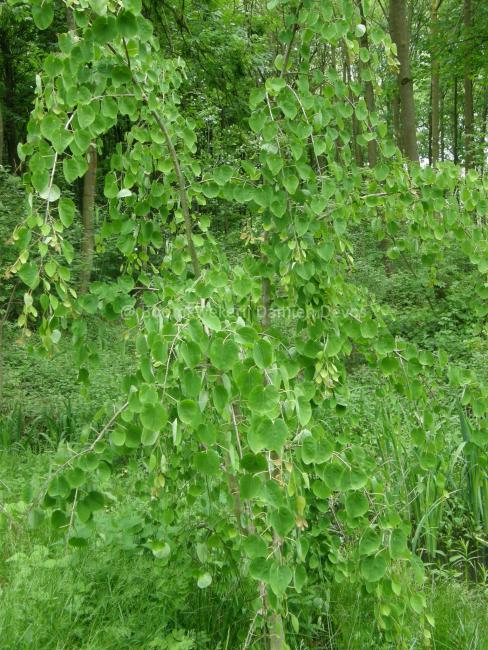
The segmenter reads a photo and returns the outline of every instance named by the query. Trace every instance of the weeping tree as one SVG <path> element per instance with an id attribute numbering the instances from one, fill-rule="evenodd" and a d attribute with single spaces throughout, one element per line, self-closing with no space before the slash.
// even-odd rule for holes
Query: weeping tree
<path id="1" fill-rule="evenodd" d="M 379 239 L 392 236 L 391 256 L 402 250 L 416 253 L 420 264 L 433 264 L 447 247 L 461 247 L 480 271 L 480 305 L 484 289 L 486 234 L 473 215 L 487 203 L 475 176 L 461 177 L 457 168 L 445 162 L 436 169 L 406 166 L 380 117 L 373 112 L 367 89 L 381 49 L 395 65 L 392 39 L 379 27 L 370 32 L 375 48 L 360 67 L 360 78 L 345 81 L 332 65 L 319 70 L 313 61 L 321 47 L 343 48 L 354 62 L 364 47 L 365 27 L 356 1 L 280 3 L 285 14 L 284 47 L 249 97 L 251 154 L 236 165 L 202 166 L 194 123 L 180 108 L 180 90 L 186 74 L 184 61 L 163 56 L 138 0 L 69 0 L 76 29 L 58 35 L 58 50 L 46 56 L 26 141 L 18 150 L 27 167 L 28 216 L 14 233 L 20 254 L 12 269 L 27 286 L 19 324 L 26 329 L 36 326 L 48 350 L 71 332 L 83 381 L 88 381 L 92 345 L 83 316 L 87 314 L 113 319 L 123 314 L 136 342 L 137 369 L 121 381 L 120 400 L 107 406 L 106 418 L 92 438 L 58 456 L 48 483 L 30 517 L 33 525 L 48 513 L 53 527 L 77 547 L 97 532 L 98 513 L 107 499 L 101 480 L 119 458 L 134 455 L 145 459 L 155 531 L 144 543 L 158 559 L 170 558 L 175 548 L 171 524 L 181 508 L 189 508 L 199 525 L 185 531 L 188 542 L 206 548 L 194 573 L 198 588 L 209 588 L 216 575 L 233 571 L 256 582 L 255 613 L 243 637 L 265 634 L 273 650 L 285 649 L 288 620 L 296 628 L 298 621 L 288 613 L 288 597 L 314 583 L 317 567 L 325 562 L 327 579 L 352 582 L 375 598 L 377 624 L 387 637 L 403 642 L 406 617 L 417 616 L 422 637 L 429 641 L 432 621 L 421 592 L 424 568 L 409 544 L 410 524 L 388 498 L 390 485 L 376 479 L 376 459 L 339 424 L 349 401 L 347 361 L 353 352 L 374 367 L 394 393 L 410 405 L 426 435 L 418 436 L 419 454 L 436 454 L 430 428 L 444 417 L 442 409 L 433 409 L 430 386 L 445 375 L 448 360 L 395 338 L 388 332 L 382 311 L 363 288 L 350 282 L 353 255 L 347 232 L 357 224 L 370 222 Z M 122 116 L 131 124 L 113 152 L 103 183 L 104 236 L 111 236 L 126 263 L 114 282 L 97 282 L 78 295 L 70 271 L 74 251 L 66 238 L 75 216 L 75 203 L 59 189 L 85 175 L 91 144 L 114 127 Z M 205 208 L 209 198 L 242 207 L 252 215 L 253 239 L 240 266 L 228 259 L 211 234 Z M 48 0 L 30 0 L 33 18 L 39 29 L 46 29 L 53 19 L 54 5 Z M 353 146 L 363 148 L 365 159 L 375 141 L 375 166 L 358 167 Z M 353 143 L 353 118 L 360 125 Z"/>

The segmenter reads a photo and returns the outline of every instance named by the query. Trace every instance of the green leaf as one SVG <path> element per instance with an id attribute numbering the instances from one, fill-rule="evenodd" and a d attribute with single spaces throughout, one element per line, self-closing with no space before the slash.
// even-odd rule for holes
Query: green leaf
<path id="1" fill-rule="evenodd" d="M 361 561 L 361 572 L 363 577 L 369 582 L 378 582 L 385 575 L 387 568 L 387 562 L 383 555 L 378 555 L 376 556 L 367 557 Z"/>
<path id="2" fill-rule="evenodd" d="M 169 557 L 171 552 L 171 548 L 167 542 L 158 541 L 154 541 L 149 544 L 151 550 L 154 556 L 158 559 L 163 559 Z"/>
<path id="3" fill-rule="evenodd" d="M 352 492 L 346 496 L 345 503 L 345 507 L 347 512 L 349 516 L 353 518 L 363 516 L 368 511 L 369 507 L 369 503 L 365 495 L 361 492 Z"/>
<path id="4" fill-rule="evenodd" d="M 275 176 L 280 172 L 283 167 L 283 161 L 282 157 L 276 154 L 268 154 L 266 157 L 266 163 L 269 168 L 274 176 Z"/>
<path id="5" fill-rule="evenodd" d="M 284 78 L 280 77 L 271 77 L 266 80 L 266 84 L 265 84 L 267 92 L 272 95 L 277 95 L 282 90 L 286 87 L 286 82 Z"/>
<path id="6" fill-rule="evenodd" d="M 248 557 L 252 559 L 260 557 L 266 557 L 268 550 L 267 544 L 262 538 L 257 535 L 250 535 L 244 539 L 242 546 L 244 551 Z"/>
<path id="7" fill-rule="evenodd" d="M 180 348 L 180 352 L 185 362 L 189 368 L 193 368 L 197 366 L 202 360 L 202 352 L 198 344 L 192 341 L 186 341 L 181 344 Z"/>
<path id="8" fill-rule="evenodd" d="M 215 169 L 213 174 L 215 182 L 219 185 L 222 186 L 226 185 L 231 179 L 233 174 L 233 168 L 228 165 L 222 165 Z"/>
<path id="9" fill-rule="evenodd" d="M 54 7 L 51 0 L 32 0 L 32 14 L 35 25 L 41 30 L 47 29 L 52 23 L 54 16 Z"/>
<path id="10" fill-rule="evenodd" d="M 208 587 L 212 582 L 212 576 L 207 572 L 201 575 L 200 575 L 198 579 L 197 584 L 200 589 L 204 589 Z"/>
<path id="11" fill-rule="evenodd" d="M 314 462 L 316 457 L 317 445 L 316 441 L 312 435 L 307 435 L 303 440 L 301 450 L 301 454 L 303 462 L 308 465 Z"/>
<path id="12" fill-rule="evenodd" d="M 241 499 L 247 500 L 256 497 L 260 493 L 261 487 L 261 483 L 260 479 L 256 476 L 251 474 L 246 474 L 241 477 L 240 482 L 240 493 Z"/>
<path id="13" fill-rule="evenodd" d="M 19 270 L 18 275 L 27 286 L 32 289 L 35 289 L 39 283 L 39 274 L 37 266 L 33 263 L 28 263 L 30 264 L 26 264 Z"/>
<path id="14" fill-rule="evenodd" d="M 291 570 L 288 566 L 284 566 L 273 563 L 270 569 L 269 578 L 269 583 L 272 590 L 278 597 L 282 597 L 292 580 L 293 574 Z"/>
<path id="15" fill-rule="evenodd" d="M 168 416 L 166 409 L 160 404 L 145 404 L 140 415 L 141 421 L 145 428 L 151 431 L 159 432 L 167 424 Z"/>
<path id="16" fill-rule="evenodd" d="M 141 444 L 145 446 L 149 446 L 154 445 L 157 440 L 159 436 L 159 430 L 154 429 L 150 429 L 144 428 L 142 432 L 141 439 Z"/>
<path id="17" fill-rule="evenodd" d="M 111 432 L 110 437 L 111 442 L 116 446 L 122 446 L 125 444 L 126 438 L 126 431 L 122 428 L 116 428 Z"/>
<path id="18" fill-rule="evenodd" d="M 281 451 L 288 437 L 288 429 L 284 421 L 280 419 L 273 422 L 268 418 L 263 418 L 252 425 L 248 433 L 247 438 L 249 446 L 254 453 L 258 453 L 264 449 L 269 449 L 277 452 Z"/>
<path id="19" fill-rule="evenodd" d="M 84 158 L 74 157 L 72 158 L 65 158 L 63 161 L 63 171 L 66 181 L 70 184 L 75 180 L 83 176 L 88 168 L 88 163 Z"/>
<path id="20" fill-rule="evenodd" d="M 253 350 L 253 357 L 255 362 L 257 366 L 263 369 L 268 368 L 272 364 L 273 360 L 273 350 L 272 346 L 268 341 L 264 339 L 260 339 L 254 343 Z"/>
<path id="21" fill-rule="evenodd" d="M 257 386 L 250 391 L 248 398 L 248 402 L 249 408 L 259 414 L 265 414 L 273 412 L 276 408 L 279 398 L 279 391 L 272 385 L 268 385 L 265 387 Z"/>
<path id="22" fill-rule="evenodd" d="M 273 527 L 277 533 L 280 537 L 284 537 L 290 533 L 295 526 L 295 516 L 287 507 L 282 507 L 277 510 L 273 511 L 270 516 L 270 522 Z"/>
<path id="23" fill-rule="evenodd" d="M 137 35 L 138 30 L 137 19 L 131 12 L 127 11 L 123 11 L 117 18 L 117 24 L 120 35 L 126 38 L 131 38 Z"/>
<path id="24" fill-rule="evenodd" d="M 71 199 L 67 198 L 62 198 L 59 202 L 58 207 L 58 211 L 59 217 L 62 223 L 66 227 L 70 227 L 73 222 L 75 213 L 75 204 Z"/>
<path id="25" fill-rule="evenodd" d="M 115 16 L 109 15 L 105 17 L 100 16 L 96 18 L 92 26 L 92 32 L 94 41 L 100 44 L 104 44 L 114 40 L 118 34 L 118 26 Z"/>
<path id="26" fill-rule="evenodd" d="M 60 197 L 61 192 L 59 187 L 53 183 L 51 186 L 48 186 L 38 193 L 40 197 L 48 202 L 56 202 Z"/>
<path id="27" fill-rule="evenodd" d="M 300 423 L 302 426 L 306 426 L 310 420 L 312 413 L 310 402 L 308 399 L 302 396 L 297 397 L 296 405 L 297 415 Z"/>
<path id="28" fill-rule="evenodd" d="M 418 593 L 414 593 L 410 598 L 410 604 L 412 608 L 415 613 L 420 615 L 426 607 L 426 600 L 424 594 Z"/>
<path id="29" fill-rule="evenodd" d="M 389 546 L 390 554 L 391 558 L 395 560 L 398 559 L 407 559 L 411 556 L 408 548 L 407 535 L 404 529 L 400 528 L 397 528 L 392 531 L 390 538 L 390 542 Z"/>
<path id="30" fill-rule="evenodd" d="M 239 348 L 236 343 L 231 340 L 225 340 L 221 338 L 217 338 L 211 344 L 209 352 L 209 356 L 212 364 L 218 369 L 225 372 L 231 369 L 239 359 Z"/>
<path id="31" fill-rule="evenodd" d="M 200 317 L 202 321 L 209 329 L 214 331 L 219 332 L 222 328 L 221 322 L 217 315 L 212 312 L 212 311 L 207 309 L 200 313 Z"/>
<path id="32" fill-rule="evenodd" d="M 220 455 L 214 450 L 210 450 L 206 451 L 198 452 L 194 455 L 194 467 L 200 472 L 206 475 L 214 476 L 220 473 Z"/>
<path id="33" fill-rule="evenodd" d="M 369 318 L 361 323 L 360 329 L 361 335 L 365 338 L 373 338 L 376 336 L 378 329 L 378 325 L 376 321 Z"/>
<path id="34" fill-rule="evenodd" d="M 31 529 L 36 529 L 41 525 L 45 518 L 45 513 L 42 509 L 38 508 L 34 508 L 29 511 L 28 518 L 28 527 Z"/>
<path id="35" fill-rule="evenodd" d="M 381 535 L 376 531 L 372 529 L 366 529 L 366 530 L 360 541 L 359 546 L 359 551 L 360 555 L 371 555 L 376 552 L 379 548 L 381 544 Z"/>
<path id="36" fill-rule="evenodd" d="M 262 581 L 266 583 L 269 582 L 269 578 L 270 564 L 268 559 L 264 557 L 257 557 L 251 560 L 249 567 L 249 572 L 250 576 L 256 580 Z"/>
<path id="37" fill-rule="evenodd" d="M 66 473 L 66 479 L 71 488 L 80 488 L 84 484 L 86 480 L 86 476 L 84 471 L 80 468 L 73 468 Z"/>
<path id="38" fill-rule="evenodd" d="M 198 405 L 195 401 L 187 399 L 179 402 L 178 407 L 178 417 L 182 422 L 195 428 L 200 424 L 201 420 L 201 413 L 200 409 Z"/>
<path id="39" fill-rule="evenodd" d="M 85 105 L 80 105 L 77 110 L 78 123 L 82 129 L 86 129 L 88 127 L 94 122 L 96 114 L 90 103 Z"/>
<path id="40" fill-rule="evenodd" d="M 297 190 L 299 185 L 299 181 L 296 175 L 292 173 L 286 173 L 283 180 L 283 184 L 289 194 L 294 195 Z"/>

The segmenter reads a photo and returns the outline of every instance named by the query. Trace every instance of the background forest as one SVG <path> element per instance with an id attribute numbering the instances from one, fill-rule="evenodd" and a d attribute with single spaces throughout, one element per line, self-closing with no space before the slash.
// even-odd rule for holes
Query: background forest
<path id="1" fill-rule="evenodd" d="M 420 648 L 488 650 L 488 223 L 488 3 L 481 0 L 10 0 L 0 3 L 0 648 L 212 650 Z"/>

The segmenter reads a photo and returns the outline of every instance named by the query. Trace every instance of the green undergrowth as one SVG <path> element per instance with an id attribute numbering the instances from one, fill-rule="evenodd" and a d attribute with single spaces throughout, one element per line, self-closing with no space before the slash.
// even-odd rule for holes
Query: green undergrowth
<path id="1" fill-rule="evenodd" d="M 123 375 L 130 372 L 134 357 L 132 340 L 126 336 L 126 328 L 121 324 L 108 323 L 94 319 L 88 323 L 89 336 L 93 351 L 86 363 L 90 366 L 90 383 L 85 384 L 80 376 L 69 336 L 63 337 L 53 354 L 42 352 L 36 334 L 29 339 L 21 338 L 19 329 L 11 325 L 5 328 L 4 357 L 4 382 L 0 407 L 0 448 L 15 444 L 28 445 L 35 448 L 55 447 L 63 440 L 78 441 L 83 429 L 87 427 L 97 410 L 116 399 L 120 392 L 120 381 Z"/>
<path id="2" fill-rule="evenodd" d="M 157 559 L 149 549 L 132 542 L 150 533 L 146 499 L 136 495 L 135 484 L 145 470 L 142 464 L 136 473 L 119 468 L 116 480 L 111 480 L 112 501 L 118 507 L 104 511 L 100 535 L 83 548 L 71 548 L 44 523 L 33 530 L 29 525 L 28 513 L 36 492 L 41 490 L 53 459 L 53 453 L 35 454 L 25 449 L 0 453 L 1 544 L 0 549 L 0 628 L 1 648 L 7 650 L 59 650 L 63 649 L 104 650 L 124 648 L 168 650 L 236 650 L 246 647 L 264 650 L 258 631 L 246 641 L 253 622 L 255 590 L 245 579 L 227 573 L 215 576 L 211 588 L 198 590 L 193 572 L 194 550 L 184 539 L 192 538 L 188 531 L 199 524 L 186 515 L 181 522 L 187 533 L 169 558 Z M 298 630 L 289 629 L 292 650 L 318 649 L 329 650 L 393 650 L 393 646 L 383 644 L 372 624 L 373 600 L 350 585 L 322 582 L 318 574 L 315 581 L 299 596 L 290 600 L 290 608 L 299 622 Z M 425 588 L 425 594 L 436 619 L 432 646 L 439 649 L 484 650 L 488 647 L 488 589 L 456 580 L 445 571 Z M 133 517 L 134 527 L 122 533 L 115 523 L 128 516 Z M 417 647 L 413 620 L 406 647 Z M 145 522 L 146 530 L 137 527 L 137 520 Z"/>

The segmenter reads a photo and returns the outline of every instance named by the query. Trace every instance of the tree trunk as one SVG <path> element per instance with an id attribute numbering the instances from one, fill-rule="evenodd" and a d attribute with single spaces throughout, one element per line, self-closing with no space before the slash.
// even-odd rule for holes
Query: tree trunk
<path id="1" fill-rule="evenodd" d="M 361 128 L 358 119 L 353 111 L 352 120 L 352 150 L 356 164 L 361 168 L 364 164 L 363 157 L 361 148 L 358 143 L 358 136 L 361 132 Z M 351 65 L 346 47 L 344 50 L 346 79 L 346 83 L 348 84 L 352 81 Z M 349 90 L 349 98 L 352 104 L 354 99 L 351 87 Z"/>
<path id="2" fill-rule="evenodd" d="M 0 101 L 0 167 L 3 163 L 4 139 L 4 132 L 3 113 L 3 109 Z"/>
<path id="3" fill-rule="evenodd" d="M 456 165 L 459 161 L 458 144 L 458 81 L 455 76 L 453 82 L 454 83 L 453 98 L 453 160 Z"/>
<path id="4" fill-rule="evenodd" d="M 437 35 L 438 25 L 438 14 L 439 0 L 432 0 L 431 9 L 431 164 L 435 165 L 439 159 L 439 145 L 440 123 L 440 67 L 438 58 L 435 49 L 435 43 Z"/>
<path id="5" fill-rule="evenodd" d="M 4 101 L 5 137 L 6 155 L 7 163 L 11 166 L 12 171 L 16 171 L 19 163 L 17 148 L 17 131 L 14 118 L 15 112 L 15 108 L 12 103 L 16 86 L 16 79 L 13 59 L 7 32 L 5 29 L 0 29 L 0 52 L 3 63 L 3 68 L 5 88 Z"/>
<path id="6" fill-rule="evenodd" d="M 400 107 L 400 123 L 402 148 L 406 157 L 415 162 L 419 161 L 417 145 L 415 107 L 413 87 L 413 80 L 411 72 L 409 47 L 410 41 L 410 33 L 406 10 L 406 0 L 390 0 L 389 11 L 390 32 L 393 41 L 396 45 L 399 64 L 399 70 L 397 79 L 399 91 Z"/>
<path id="7" fill-rule="evenodd" d="M 441 93 L 440 104 L 440 157 L 441 161 L 445 161 L 445 126 L 444 109 L 444 105 L 445 93 Z"/>
<path id="8" fill-rule="evenodd" d="M 70 31 L 75 31 L 76 29 L 76 25 L 74 17 L 73 11 L 70 7 L 66 7 L 66 20 L 69 32 Z"/>
<path id="9" fill-rule="evenodd" d="M 480 130 L 481 134 L 481 175 L 483 175 L 485 170 L 486 162 L 486 148 L 487 144 L 488 122 L 488 86 L 485 87 L 484 95 L 482 115 L 481 128 Z"/>
<path id="10" fill-rule="evenodd" d="M 473 82 L 471 78 L 467 55 L 465 52 L 464 59 L 465 68 L 464 73 L 464 160 L 466 172 L 473 166 L 473 143 L 474 121 L 473 96 Z M 464 38 L 466 39 L 472 26 L 472 19 L 471 0 L 464 0 Z"/>
<path id="11" fill-rule="evenodd" d="M 375 110 L 375 98 L 373 85 L 371 81 L 366 81 L 364 84 L 364 89 L 365 101 L 369 114 L 373 113 Z M 360 40 L 361 47 L 362 47 L 369 51 L 369 43 L 366 20 L 362 0 L 358 1 L 362 24 L 365 26 L 366 30 Z M 369 141 L 367 146 L 368 152 L 368 162 L 370 167 L 374 167 L 377 163 L 377 144 L 376 140 Z M 360 59 L 359 66 L 361 71 L 365 66 Z"/>
<path id="12" fill-rule="evenodd" d="M 80 292 L 85 294 L 88 289 L 92 271 L 94 251 L 94 214 L 96 187 L 97 155 L 95 146 L 92 144 L 88 151 L 88 167 L 83 180 L 82 207 L 81 214 L 82 218 L 83 230 L 81 252 L 81 267 Z"/>

